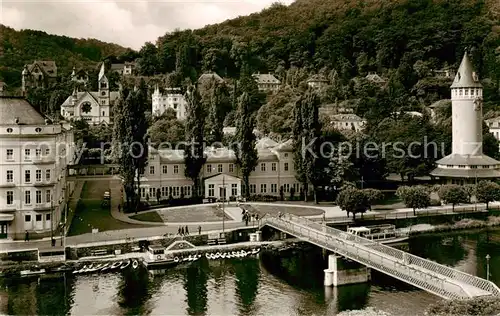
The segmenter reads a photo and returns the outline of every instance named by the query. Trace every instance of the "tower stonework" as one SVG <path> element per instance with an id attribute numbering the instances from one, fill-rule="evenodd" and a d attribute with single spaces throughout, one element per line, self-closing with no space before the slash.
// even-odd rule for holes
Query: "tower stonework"
<path id="1" fill-rule="evenodd" d="M 461 184 L 474 182 L 479 178 L 496 178 L 500 177 L 500 162 L 483 154 L 483 135 L 482 131 L 483 121 L 482 105 L 483 93 L 483 88 L 466 51 L 463 58 L 452 85 L 451 86 L 452 114 L 452 153 L 436 162 L 437 168 L 431 172 L 431 175 L 445 180 L 448 182 Z"/>

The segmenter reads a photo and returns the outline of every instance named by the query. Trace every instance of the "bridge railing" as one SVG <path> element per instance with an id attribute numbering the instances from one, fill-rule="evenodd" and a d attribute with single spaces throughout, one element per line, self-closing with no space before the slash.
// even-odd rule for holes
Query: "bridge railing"
<path id="1" fill-rule="evenodd" d="M 361 246 L 372 249 L 378 252 L 404 262 L 409 265 L 413 265 L 437 274 L 440 276 L 445 276 L 451 279 L 473 286 L 496 296 L 500 296 L 500 290 L 495 284 L 491 282 L 434 262 L 376 242 L 371 240 L 350 234 L 337 229 L 326 226 L 292 214 L 284 214 L 280 220 L 284 222 L 288 221 L 298 223 L 319 232 L 325 236 L 329 235 L 341 240 L 350 241 Z"/>
<path id="2" fill-rule="evenodd" d="M 441 278 L 431 274 L 427 274 L 403 264 L 398 260 L 380 253 L 373 249 L 363 247 L 349 240 L 340 240 L 334 236 L 330 236 L 321 231 L 289 221 L 271 217 L 265 218 L 262 219 L 268 224 L 289 234 L 306 239 L 308 241 L 373 268 L 426 290 L 445 298 L 462 299 L 472 297 L 461 285 L 453 282 L 446 278 Z"/>

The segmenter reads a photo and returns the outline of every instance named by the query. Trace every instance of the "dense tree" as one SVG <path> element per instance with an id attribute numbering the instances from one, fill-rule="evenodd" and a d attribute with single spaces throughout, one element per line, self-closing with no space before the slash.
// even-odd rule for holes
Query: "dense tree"
<path id="1" fill-rule="evenodd" d="M 138 69 L 139 73 L 143 75 L 148 76 L 154 75 L 157 71 L 156 67 L 158 66 L 158 51 L 156 46 L 150 42 L 146 42 L 139 52 L 141 57 L 138 60 Z"/>
<path id="2" fill-rule="evenodd" d="M 486 203 L 486 206 L 487 210 L 490 202 L 491 202 L 500 200 L 500 185 L 491 181 L 483 181 L 485 180 L 481 181 L 477 184 L 477 195 L 476 197 L 477 201 L 481 202 L 482 203 Z"/>
<path id="3" fill-rule="evenodd" d="M 427 208 L 430 204 L 430 192 L 426 187 L 417 185 L 419 186 L 402 186 L 397 189 L 396 194 L 399 198 L 401 198 L 406 206 L 413 209 L 413 214 L 416 215 L 416 209 L 422 209 Z"/>
<path id="4" fill-rule="evenodd" d="M 316 94 L 313 90 L 309 90 L 303 100 L 302 108 L 301 109 L 302 115 L 303 137 L 305 146 L 302 149 L 302 153 L 304 173 L 307 180 L 307 184 L 311 184 L 315 203 L 317 203 L 317 193 L 318 187 L 322 184 L 325 173 L 325 163 L 320 151 L 320 127 L 318 113 L 318 98 Z"/>
<path id="5" fill-rule="evenodd" d="M 294 171 L 296 179 L 301 183 L 304 190 L 308 189 L 307 188 L 307 178 L 305 172 L 304 159 L 303 155 L 304 139 L 304 126 L 302 114 L 303 101 L 303 97 L 296 100 L 293 110 L 294 123 L 293 124 L 293 141 L 294 163 Z M 305 194 L 305 198 L 307 201 L 307 194 Z"/>
<path id="6" fill-rule="evenodd" d="M 195 86 L 190 86 L 186 92 L 187 112 L 185 125 L 186 129 L 185 134 L 185 138 L 187 143 L 185 151 L 185 176 L 193 180 L 193 196 L 197 197 L 200 191 L 200 173 L 206 160 L 204 153 L 204 135 L 205 113 L 199 93 Z"/>
<path id="7" fill-rule="evenodd" d="M 241 172 L 244 184 L 244 196 L 249 198 L 249 175 L 257 165 L 258 159 L 257 150 L 255 146 L 256 144 L 256 138 L 253 131 L 255 126 L 254 120 L 251 115 L 251 100 L 248 93 L 244 92 L 239 99 L 237 116 L 236 133 L 235 138 L 238 144 L 235 149 L 237 159 L 237 163 Z"/>
<path id="8" fill-rule="evenodd" d="M 369 203 L 368 203 L 366 194 L 361 190 L 354 187 L 348 186 L 343 189 L 339 194 L 336 201 L 337 205 L 343 210 L 347 211 L 347 215 L 349 218 L 349 213 L 353 213 L 353 220 L 358 212 L 362 214 L 366 212 L 369 207 Z"/>
<path id="9" fill-rule="evenodd" d="M 439 198 L 448 204 L 452 204 L 452 210 L 454 210 L 455 205 L 462 203 L 467 203 L 468 201 L 467 194 L 463 187 L 459 185 L 453 184 L 450 184 L 446 185 L 442 185 L 438 192 Z"/>
<path id="10" fill-rule="evenodd" d="M 364 189 L 363 192 L 365 195 L 369 210 L 371 211 L 373 205 L 379 202 L 383 199 L 383 195 L 381 191 L 379 190 L 368 188 L 370 189 Z"/>
<path id="11" fill-rule="evenodd" d="M 174 114 L 174 118 L 169 118 L 168 116 L 162 117 L 153 122 L 151 126 L 148 131 L 151 141 L 155 147 L 161 143 L 165 143 L 164 145 L 176 146 L 176 145 L 185 140 L 185 127 L 184 122 L 177 120 Z"/>
<path id="12" fill-rule="evenodd" d="M 216 80 L 212 80 L 211 84 L 205 87 L 208 91 L 204 94 L 201 95 L 206 108 L 208 108 L 208 116 L 206 122 L 206 138 L 208 143 L 212 144 L 216 142 L 223 142 L 223 131 L 225 116 L 231 109 L 229 92 L 225 84 L 214 81 Z"/>

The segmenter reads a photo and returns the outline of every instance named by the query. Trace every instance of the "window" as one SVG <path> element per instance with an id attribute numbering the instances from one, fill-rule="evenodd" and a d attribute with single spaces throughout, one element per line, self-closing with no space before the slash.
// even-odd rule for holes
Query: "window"
<path id="1" fill-rule="evenodd" d="M 50 148 L 45 148 L 45 152 L 44 150 L 45 153 L 44 154 L 45 156 L 49 156 L 50 154 Z"/>
<path id="2" fill-rule="evenodd" d="M 42 221 L 42 214 L 36 214 L 36 221 L 38 222 Z"/>
<path id="3" fill-rule="evenodd" d="M 6 194 L 7 201 L 7 205 L 12 205 L 13 203 L 13 191 L 7 191 Z"/>
<path id="4" fill-rule="evenodd" d="M 26 183 L 30 183 L 31 181 L 30 174 L 30 170 L 25 170 L 25 181 Z"/>
<path id="5" fill-rule="evenodd" d="M 218 164 L 218 172 L 221 173 L 223 172 L 223 165 L 222 164 Z"/>
<path id="6" fill-rule="evenodd" d="M 209 197 L 213 197 L 214 195 L 214 184 L 209 184 L 208 187 L 208 195 Z"/>
<path id="7" fill-rule="evenodd" d="M 285 153 L 284 156 L 286 158 L 288 158 L 288 153 Z"/>
<path id="8" fill-rule="evenodd" d="M 25 222 L 31 222 L 31 215 L 25 215 Z"/>
<path id="9" fill-rule="evenodd" d="M 12 183 L 13 181 L 13 170 L 7 170 L 7 173 L 6 180 L 8 183 Z"/>
<path id="10" fill-rule="evenodd" d="M 231 162 L 231 164 L 229 164 L 229 171 L 230 173 L 234 172 L 234 166 Z"/>
<path id="11" fill-rule="evenodd" d="M 25 149 L 25 155 L 24 159 L 29 161 L 30 159 L 31 161 L 31 154 L 30 149 Z"/>
<path id="12" fill-rule="evenodd" d="M 164 165 L 163 167 L 162 165 L 162 172 L 163 174 L 167 174 L 168 168 L 168 167 Z"/>
<path id="13" fill-rule="evenodd" d="M 51 202 L 51 190 L 46 190 L 46 201 L 47 203 Z"/>
<path id="14" fill-rule="evenodd" d="M 174 165 L 174 171 L 173 169 L 174 174 L 178 174 L 179 170 L 179 166 L 178 165 Z"/>
<path id="15" fill-rule="evenodd" d="M 255 194 L 256 192 L 256 185 L 254 184 L 250 184 L 250 192 L 251 194 Z"/>
<path id="16" fill-rule="evenodd" d="M 276 171 L 276 167 L 277 167 L 276 163 L 273 162 L 272 165 L 272 171 Z"/>
<path id="17" fill-rule="evenodd" d="M 13 129 L 11 128 L 7 128 L 7 133 L 12 133 L 13 131 Z"/>
<path id="18" fill-rule="evenodd" d="M 290 188 L 290 184 L 284 184 L 284 192 L 289 192 Z"/>
<path id="19" fill-rule="evenodd" d="M 149 171 L 150 174 L 154 174 L 154 166 L 150 166 Z"/>
<path id="20" fill-rule="evenodd" d="M 277 184 L 271 184 L 271 193 L 277 193 Z"/>
<path id="21" fill-rule="evenodd" d="M 102 116 L 105 116 L 105 111 L 102 112 Z M 105 102 L 102 103 L 104 104 Z M 104 100 L 103 100 L 104 101 Z"/>
<path id="22" fill-rule="evenodd" d="M 237 190 L 237 184 L 231 184 L 231 194 L 232 196 L 236 196 L 238 195 Z"/>
<path id="23" fill-rule="evenodd" d="M 261 184 L 260 189 L 261 193 L 266 193 L 267 189 L 267 185 L 265 184 Z"/>
<path id="24" fill-rule="evenodd" d="M 261 171 L 265 172 L 266 170 L 266 164 L 265 163 L 261 163 Z"/>
<path id="25" fill-rule="evenodd" d="M 288 171 L 289 167 L 288 168 L 288 163 L 284 163 L 284 171 Z"/>
<path id="26" fill-rule="evenodd" d="M 46 170 L 46 176 L 45 174 L 46 180 L 46 181 L 50 181 L 51 177 L 51 170 L 49 169 Z"/>
<path id="27" fill-rule="evenodd" d="M 211 164 L 207 164 L 206 167 L 206 171 L 207 173 L 211 173 L 212 169 L 212 168 Z"/>
<path id="28" fill-rule="evenodd" d="M 29 191 L 25 191 L 25 204 L 31 204 L 31 191 L 27 190 Z"/>
<path id="29" fill-rule="evenodd" d="M 6 159 L 9 160 L 13 160 L 13 149 L 7 149 L 6 152 Z"/>
<path id="30" fill-rule="evenodd" d="M 35 149 L 35 154 L 36 158 L 40 158 L 41 154 L 41 149 Z"/>
<path id="31" fill-rule="evenodd" d="M 186 194 L 187 196 L 191 196 L 191 186 L 186 186 Z"/>
<path id="32" fill-rule="evenodd" d="M 41 204 L 42 202 L 42 194 L 40 190 L 37 190 L 36 193 L 36 202 L 37 204 Z"/>
<path id="33" fill-rule="evenodd" d="M 44 214 L 46 215 L 45 218 L 46 221 L 50 221 L 51 219 L 51 214 L 50 213 L 46 213 L 48 214 Z"/>
<path id="34" fill-rule="evenodd" d="M 35 172 L 36 178 L 36 182 L 40 182 L 42 179 L 42 177 L 41 170 L 36 170 L 36 174 Z"/>
<path id="35" fill-rule="evenodd" d="M 173 195 L 178 196 L 180 195 L 180 188 L 179 187 L 175 187 L 175 194 Z"/>

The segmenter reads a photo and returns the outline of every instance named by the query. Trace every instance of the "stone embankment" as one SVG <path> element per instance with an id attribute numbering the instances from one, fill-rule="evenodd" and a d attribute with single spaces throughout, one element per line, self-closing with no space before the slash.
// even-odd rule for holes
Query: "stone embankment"
<path id="1" fill-rule="evenodd" d="M 410 236 L 412 236 L 429 233 L 450 232 L 450 231 L 467 230 L 478 229 L 492 227 L 500 226 L 500 217 L 494 216 L 489 216 L 487 220 L 467 219 L 463 219 L 459 221 L 452 224 L 433 225 L 427 224 L 420 224 L 407 227 L 401 230 L 409 232 Z"/>

